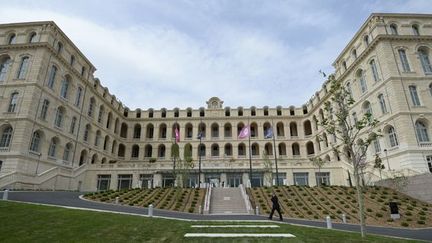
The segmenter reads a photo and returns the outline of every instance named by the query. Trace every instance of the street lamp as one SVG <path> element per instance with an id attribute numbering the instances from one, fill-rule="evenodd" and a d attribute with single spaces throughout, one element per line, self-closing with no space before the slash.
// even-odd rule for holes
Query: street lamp
<path id="1" fill-rule="evenodd" d="M 388 170 L 391 170 L 390 167 L 388 156 L 388 154 L 386 153 L 388 153 L 387 149 L 384 149 L 385 155 L 386 155 L 386 159 L 388 166 Z"/>

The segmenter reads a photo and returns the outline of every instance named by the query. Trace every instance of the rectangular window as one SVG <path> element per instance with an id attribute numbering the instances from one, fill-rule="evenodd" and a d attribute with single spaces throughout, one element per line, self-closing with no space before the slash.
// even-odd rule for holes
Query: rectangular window
<path id="1" fill-rule="evenodd" d="M 97 178 L 97 190 L 100 191 L 104 191 L 109 190 L 110 187 L 111 175 L 98 175 Z"/>
<path id="2" fill-rule="evenodd" d="M 0 173 L 2 168 L 3 162 L 4 161 L 0 161 Z"/>
<path id="3" fill-rule="evenodd" d="M 277 185 L 281 186 L 284 185 L 284 181 L 286 180 L 286 173 L 277 173 L 279 174 L 273 173 L 273 185 Z M 278 184 L 275 183 L 278 182 Z"/>
<path id="4" fill-rule="evenodd" d="M 49 106 L 49 101 L 45 99 L 43 102 L 41 110 L 40 118 L 44 120 L 46 120 L 46 118 Z"/>
<path id="5" fill-rule="evenodd" d="M 118 175 L 118 185 L 117 190 L 127 189 L 131 189 L 132 187 L 132 174 L 125 174 L 121 175 Z"/>
<path id="6" fill-rule="evenodd" d="M 151 174 L 142 174 L 140 175 L 141 187 L 142 189 L 153 188 L 153 175 Z"/>
<path id="7" fill-rule="evenodd" d="M 330 172 L 317 172 L 315 173 L 316 181 L 317 185 L 322 185 L 329 186 L 330 184 Z"/>
<path id="8" fill-rule="evenodd" d="M 62 98 L 67 99 L 67 95 L 69 86 L 69 81 L 67 80 L 63 80 L 62 83 L 60 94 Z"/>
<path id="9" fill-rule="evenodd" d="M 23 57 L 21 61 L 21 62 L 18 73 L 17 78 L 20 79 L 24 79 L 26 75 L 28 67 L 29 61 L 29 57 Z"/>
<path id="10" fill-rule="evenodd" d="M 402 50 L 398 50 L 400 59 L 402 66 L 404 72 L 410 72 L 410 68 L 406 54 L 406 51 L 401 49 Z"/>
<path id="11" fill-rule="evenodd" d="M 82 88 L 80 87 L 78 87 L 76 95 L 75 103 L 75 107 L 76 106 L 78 107 L 80 104 L 82 93 Z"/>
<path id="12" fill-rule="evenodd" d="M 381 151 L 380 143 L 378 139 L 376 139 L 376 141 L 375 139 L 373 143 L 375 152 L 376 153 L 382 152 Z"/>
<path id="13" fill-rule="evenodd" d="M 375 61 L 376 60 L 372 60 L 370 63 L 371 68 L 373 76 L 375 82 L 379 81 L 379 77 L 377 67 Z"/>
<path id="14" fill-rule="evenodd" d="M 53 89 L 53 85 L 54 87 L 55 80 L 57 69 L 55 66 L 52 66 L 50 72 L 47 86 L 52 89 Z"/>
<path id="15" fill-rule="evenodd" d="M 309 185 L 308 177 L 308 173 L 293 173 L 294 183 L 294 185 L 305 185 L 303 186 Z"/>
<path id="16" fill-rule="evenodd" d="M 360 78 L 360 82 L 361 92 L 364 93 L 367 91 L 366 79 L 365 81 L 364 77 L 362 77 Z"/>
<path id="17" fill-rule="evenodd" d="M 417 91 L 416 86 L 409 86 L 409 89 L 413 105 L 415 106 L 419 106 L 421 105 Z"/>
<path id="18" fill-rule="evenodd" d="M 174 187 L 174 176 L 173 178 L 172 174 L 163 174 L 162 177 L 162 187 Z"/>
<path id="19" fill-rule="evenodd" d="M 73 134 L 74 134 L 76 123 L 76 119 L 77 121 L 76 117 L 73 117 L 71 121 L 70 128 L 70 133 Z"/>

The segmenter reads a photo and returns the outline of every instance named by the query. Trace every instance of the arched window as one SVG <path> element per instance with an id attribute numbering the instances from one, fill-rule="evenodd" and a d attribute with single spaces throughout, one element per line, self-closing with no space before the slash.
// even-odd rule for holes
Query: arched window
<path id="1" fill-rule="evenodd" d="M 56 48 L 57 54 L 60 54 L 62 52 L 63 48 L 63 44 L 61 42 L 57 42 L 57 44 Z"/>
<path id="2" fill-rule="evenodd" d="M 79 166 L 83 165 L 83 164 L 87 163 L 87 152 L 86 150 L 82 150 L 80 156 L 79 162 Z"/>
<path id="3" fill-rule="evenodd" d="M 114 154 L 115 154 L 117 147 L 117 142 L 114 140 L 112 144 L 111 153 Z"/>
<path id="4" fill-rule="evenodd" d="M 342 65 L 345 72 L 347 70 L 347 66 L 346 61 L 344 61 L 343 60 Z"/>
<path id="5" fill-rule="evenodd" d="M 238 115 L 239 117 L 243 116 L 243 108 L 242 107 L 238 107 Z"/>
<path id="6" fill-rule="evenodd" d="M 75 62 L 75 57 L 76 56 L 72 55 L 70 57 L 70 65 L 73 66 Z"/>
<path id="7" fill-rule="evenodd" d="M 251 116 L 256 116 L 256 109 L 253 105 L 250 109 L 250 112 Z"/>
<path id="8" fill-rule="evenodd" d="M 192 139 L 193 137 L 193 125 L 191 123 L 187 123 L 185 127 L 185 137 L 188 139 Z"/>
<path id="9" fill-rule="evenodd" d="M 306 143 L 306 145 L 307 155 L 311 155 L 315 154 L 313 142 L 310 141 Z"/>
<path id="10" fill-rule="evenodd" d="M 166 149 L 165 145 L 161 144 L 160 146 L 159 144 L 158 151 L 158 157 L 161 158 L 165 158 L 166 153 Z"/>
<path id="11" fill-rule="evenodd" d="M 257 137 L 258 137 L 258 127 L 257 123 L 253 122 L 252 124 L 251 122 L 250 129 L 250 137 L 254 138 Z"/>
<path id="12" fill-rule="evenodd" d="M 273 147 L 271 143 L 266 143 L 264 147 L 264 152 L 265 150 L 266 155 L 273 155 L 273 150 L 272 146 Z"/>
<path id="13" fill-rule="evenodd" d="M 290 125 L 290 133 L 291 137 L 296 137 L 298 136 L 297 125 L 295 122 L 291 122 Z"/>
<path id="14" fill-rule="evenodd" d="M 61 97 L 65 99 L 67 99 L 69 87 L 70 85 L 70 80 L 68 76 L 66 77 L 62 80 L 62 82 L 60 94 Z"/>
<path id="15" fill-rule="evenodd" d="M 135 144 L 135 145 L 132 146 L 132 148 L 131 157 L 135 159 L 139 157 L 139 146 Z"/>
<path id="16" fill-rule="evenodd" d="M 296 156 L 300 156 L 300 148 L 298 143 L 293 143 L 292 146 L 292 152 L 293 156 L 298 157 Z"/>
<path id="17" fill-rule="evenodd" d="M 432 69 L 429 57 L 429 52 L 427 48 L 423 47 L 422 47 L 420 48 L 419 48 L 418 52 L 420 59 L 422 67 L 425 73 L 428 74 L 432 73 Z"/>
<path id="18" fill-rule="evenodd" d="M 72 151 L 72 144 L 68 143 L 68 145 L 67 143 L 64 149 L 63 157 L 63 161 L 67 161 L 66 162 L 70 161 L 70 157 L 71 157 L 70 155 Z"/>
<path id="19" fill-rule="evenodd" d="M 369 64 L 370 64 L 371 69 L 374 80 L 376 82 L 380 80 L 376 64 L 375 60 L 371 60 Z"/>
<path id="20" fill-rule="evenodd" d="M 74 102 L 75 106 L 79 107 L 80 105 L 81 99 L 83 92 L 83 91 L 82 87 L 78 87 L 77 89 L 75 103 Z"/>
<path id="21" fill-rule="evenodd" d="M 96 103 L 95 99 L 93 97 L 91 98 L 90 99 L 89 105 L 88 107 L 88 111 L 87 115 L 90 117 L 93 117 L 93 115 Z"/>
<path id="22" fill-rule="evenodd" d="M 205 116 L 205 112 L 204 108 L 200 108 L 199 110 L 200 114 L 200 117 L 204 117 Z"/>
<path id="23" fill-rule="evenodd" d="M 367 35 L 365 35 L 363 39 L 366 46 L 370 45 L 369 44 L 369 36 Z"/>
<path id="24" fill-rule="evenodd" d="M 99 146 L 101 138 L 101 134 L 100 130 L 97 130 L 95 138 L 95 142 L 94 144 L 96 147 Z"/>
<path id="25" fill-rule="evenodd" d="M 277 106 L 277 116 L 281 116 L 282 114 L 282 107 L 281 106 Z"/>
<path id="26" fill-rule="evenodd" d="M 413 33 L 415 36 L 419 36 L 420 34 L 419 30 L 419 26 L 415 24 L 413 26 L 412 24 L 412 29 Z"/>
<path id="27" fill-rule="evenodd" d="M 396 24 L 391 24 L 390 27 L 390 33 L 393 35 L 398 35 L 398 31 L 397 26 Z"/>
<path id="28" fill-rule="evenodd" d="M 167 109 L 163 108 L 161 110 L 161 117 L 164 118 L 166 117 L 166 110 Z"/>
<path id="29" fill-rule="evenodd" d="M 106 124 L 106 128 L 109 129 L 111 125 L 112 118 L 112 114 L 113 113 L 109 112 L 107 118 Z"/>
<path id="30" fill-rule="evenodd" d="M 257 143 L 253 143 L 255 144 L 252 144 L 251 148 L 252 156 L 259 156 L 259 145 Z"/>
<path id="31" fill-rule="evenodd" d="M 87 124 L 84 131 L 83 140 L 87 142 L 88 142 L 90 134 L 91 128 L 90 124 Z"/>
<path id="32" fill-rule="evenodd" d="M 148 144 L 145 146 L 145 152 L 144 156 L 147 158 L 153 157 L 152 156 L 152 146 Z"/>
<path id="33" fill-rule="evenodd" d="M 25 79 L 27 73 L 29 62 L 29 57 L 25 56 L 26 57 L 22 57 L 21 60 L 17 75 L 17 79 Z"/>
<path id="34" fill-rule="evenodd" d="M 286 156 L 287 154 L 286 150 L 286 146 L 285 143 L 280 143 L 278 146 L 279 155 L 282 156 Z"/>
<path id="35" fill-rule="evenodd" d="M 17 34 L 13 33 L 9 36 L 8 40 L 8 44 L 16 44 L 16 35 Z"/>
<path id="36" fill-rule="evenodd" d="M 96 153 L 94 154 L 93 155 L 91 160 L 91 164 L 93 164 L 97 163 L 98 157 Z"/>
<path id="37" fill-rule="evenodd" d="M 352 91 L 351 84 L 352 83 L 348 82 L 346 84 L 346 88 L 347 92 L 351 95 L 351 98 L 353 94 Z"/>
<path id="38" fill-rule="evenodd" d="M 359 70 L 358 70 L 356 75 L 359 81 L 360 86 L 361 90 L 361 92 L 362 94 L 366 92 L 367 90 L 367 86 L 366 81 L 364 77 L 364 73 L 362 69 L 361 69 Z"/>
<path id="39" fill-rule="evenodd" d="M 61 128 L 63 124 L 63 122 L 65 115 L 65 109 L 62 107 L 58 107 L 56 113 L 54 124 L 56 127 Z"/>
<path id="40" fill-rule="evenodd" d="M 239 135 L 241 131 L 244 127 L 244 124 L 241 122 L 237 124 L 237 137 Z"/>
<path id="41" fill-rule="evenodd" d="M 159 127 L 159 139 L 166 139 L 167 135 L 167 128 L 166 124 L 161 124 Z"/>
<path id="42" fill-rule="evenodd" d="M 35 131 L 32 136 L 31 144 L 30 147 L 30 151 L 37 152 L 39 152 L 41 144 L 41 133 L 39 131 Z"/>
<path id="43" fill-rule="evenodd" d="M 8 112 L 16 112 L 18 96 L 18 94 L 19 93 L 15 92 L 13 93 L 12 93 L 10 98 L 8 108 Z"/>
<path id="44" fill-rule="evenodd" d="M 407 52 L 403 49 L 399 49 L 398 52 L 402 67 L 403 71 L 406 72 L 410 72 L 410 67 L 406 53 Z"/>
<path id="45" fill-rule="evenodd" d="M 419 106 L 421 105 L 419 96 L 417 90 L 416 86 L 412 85 L 410 85 L 409 88 L 411 99 L 414 106 Z"/>
<path id="46" fill-rule="evenodd" d="M 154 137 L 154 128 L 153 123 L 152 125 L 151 123 L 147 125 L 146 132 L 146 138 L 151 139 Z"/>
<path id="47" fill-rule="evenodd" d="M 381 108 L 382 114 L 386 114 L 388 112 L 387 109 L 385 99 L 383 94 L 379 94 L 378 97 L 379 103 Z"/>
<path id="48" fill-rule="evenodd" d="M 102 123 L 104 115 L 104 107 L 102 104 L 99 109 L 98 119 L 97 119 L 99 123 Z"/>
<path id="49" fill-rule="evenodd" d="M 3 129 L 0 140 L 0 148 L 9 148 L 9 147 L 11 143 L 13 129 L 12 127 L 8 125 Z"/>
<path id="50" fill-rule="evenodd" d="M 206 146 L 204 144 L 200 144 L 199 147 L 198 152 L 198 156 L 205 157 L 206 155 Z"/>
<path id="51" fill-rule="evenodd" d="M 373 112 L 372 114 L 372 109 L 371 105 L 369 101 L 365 101 L 362 106 L 363 110 L 363 112 L 365 115 L 368 114 L 372 116 Z"/>
<path id="52" fill-rule="evenodd" d="M 108 149 L 109 140 L 109 136 L 107 134 L 104 139 L 103 149 L 106 150 Z"/>
<path id="53" fill-rule="evenodd" d="M 119 144 L 118 153 L 118 157 L 124 158 L 125 156 L 125 151 L 126 149 L 124 144 Z"/>
<path id="54" fill-rule="evenodd" d="M 29 43 L 33 43 L 37 42 L 37 34 L 35 32 L 31 32 L 29 36 Z"/>
<path id="55" fill-rule="evenodd" d="M 430 84 L 429 85 L 429 92 L 432 97 L 432 83 Z"/>
<path id="56" fill-rule="evenodd" d="M 7 72 L 8 72 L 10 64 L 11 64 L 11 59 L 8 57 L 2 57 L 0 60 L 0 81 L 5 81 Z"/>
<path id="57" fill-rule="evenodd" d="M 284 129 L 284 125 L 283 122 L 278 122 L 276 126 L 277 134 L 278 137 L 284 137 L 285 135 Z"/>
<path id="58" fill-rule="evenodd" d="M 308 120 L 307 120 L 303 123 L 304 129 L 304 135 L 307 136 L 312 135 L 312 131 L 311 122 Z"/>
<path id="59" fill-rule="evenodd" d="M 323 143 L 324 141 L 324 145 L 327 149 L 328 145 L 328 139 L 326 134 L 325 131 L 322 135 Z"/>
<path id="60" fill-rule="evenodd" d="M 356 49 L 353 49 L 352 51 L 352 55 L 354 59 L 357 59 L 357 53 Z"/>
<path id="61" fill-rule="evenodd" d="M 232 156 L 232 145 L 228 143 L 229 144 L 225 144 L 224 149 L 224 155 L 227 156 Z"/>
<path id="62" fill-rule="evenodd" d="M 218 144 L 213 144 L 211 147 L 211 156 L 214 157 L 218 157 L 219 155 L 219 148 Z"/>
<path id="63" fill-rule="evenodd" d="M 395 130 L 393 126 L 389 126 L 386 130 L 387 130 L 387 133 L 389 145 L 391 147 L 395 147 L 399 145 L 397 135 Z"/>
<path id="64" fill-rule="evenodd" d="M 238 155 L 239 157 L 243 157 L 246 156 L 246 148 L 244 143 L 240 143 L 238 146 Z"/>
<path id="65" fill-rule="evenodd" d="M 54 158 L 56 157 L 56 153 L 58 142 L 56 137 L 55 137 L 51 139 L 50 145 L 48 151 L 48 157 Z"/>
<path id="66" fill-rule="evenodd" d="M 231 138 L 232 136 L 232 128 L 231 123 L 226 123 L 224 126 L 224 138 Z"/>
<path id="67" fill-rule="evenodd" d="M 114 133 L 118 134 L 116 133 L 118 133 L 119 123 L 119 118 L 117 118 L 115 119 L 114 128 Z"/>
<path id="68" fill-rule="evenodd" d="M 135 124 L 134 129 L 133 138 L 136 139 L 140 139 L 141 135 L 141 125 L 139 124 Z"/>
<path id="69" fill-rule="evenodd" d="M 264 116 L 268 116 L 269 115 L 269 111 L 267 106 L 266 105 L 263 109 Z"/>
<path id="70" fill-rule="evenodd" d="M 422 121 L 417 121 L 415 124 L 417 136 L 419 140 L 419 142 L 429 142 L 429 139 L 427 127 Z"/>
<path id="71" fill-rule="evenodd" d="M 74 116 L 73 118 L 72 116 L 70 127 L 70 133 L 73 134 L 74 134 L 75 130 L 76 122 L 77 122 L 77 118 Z"/>
<path id="72" fill-rule="evenodd" d="M 225 116 L 228 117 L 230 116 L 230 109 L 231 108 L 227 107 L 225 109 Z"/>
<path id="73" fill-rule="evenodd" d="M 186 113 L 187 113 L 187 117 L 192 117 L 192 109 L 191 108 L 187 108 Z"/>
<path id="74" fill-rule="evenodd" d="M 127 124 L 125 123 L 123 123 L 121 124 L 120 137 L 125 138 L 127 138 L 128 128 Z"/>
<path id="75" fill-rule="evenodd" d="M 219 125 L 217 123 L 213 123 L 211 126 L 211 130 L 212 130 L 211 134 L 212 138 L 219 138 Z"/>
<path id="76" fill-rule="evenodd" d="M 57 72 L 57 67 L 53 65 L 52 67 L 51 65 L 50 73 L 49 73 L 47 86 L 52 89 L 53 89 L 55 82 L 55 80 Z"/>

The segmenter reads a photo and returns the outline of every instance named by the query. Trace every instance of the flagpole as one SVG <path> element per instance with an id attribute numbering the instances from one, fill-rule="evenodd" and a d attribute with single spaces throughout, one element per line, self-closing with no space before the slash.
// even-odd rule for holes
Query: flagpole
<path id="1" fill-rule="evenodd" d="M 279 186 L 279 180 L 278 171 L 277 156 L 276 145 L 275 138 L 274 127 L 273 118 L 272 121 L 272 127 L 273 139 L 274 151 L 274 155 L 276 171 L 276 185 Z"/>
<path id="2" fill-rule="evenodd" d="M 250 169 L 249 173 L 250 187 L 252 187 L 252 161 L 251 146 L 250 141 L 251 143 L 251 134 L 250 119 L 248 118 L 249 134 L 248 138 L 249 152 L 249 161 Z"/>

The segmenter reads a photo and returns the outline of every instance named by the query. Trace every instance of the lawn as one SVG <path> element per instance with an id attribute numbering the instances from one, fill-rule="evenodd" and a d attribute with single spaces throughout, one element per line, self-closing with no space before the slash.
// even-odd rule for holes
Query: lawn
<path id="1" fill-rule="evenodd" d="M 234 224 L 230 222 L 193 222 L 163 219 L 86 211 L 61 208 L 3 201 L 0 201 L 0 241 L 5 242 L 211 242 L 282 242 L 362 242 L 359 233 L 349 233 L 333 230 L 320 229 L 280 224 L 280 228 L 263 229 L 239 228 L 231 229 L 211 228 L 191 228 L 190 225 L 207 224 Z M 216 233 L 220 232 L 229 233 L 249 232 L 260 233 L 287 233 L 294 234 L 297 238 L 285 239 L 255 239 L 251 238 L 231 239 L 184 239 L 184 233 L 203 233 L 206 232 Z M 374 236 L 368 236 L 364 242 L 406 242 L 397 239 Z M 259 224 L 268 224 L 273 222 L 263 222 Z M 256 223 L 241 223 L 245 224 L 258 224 Z"/>

